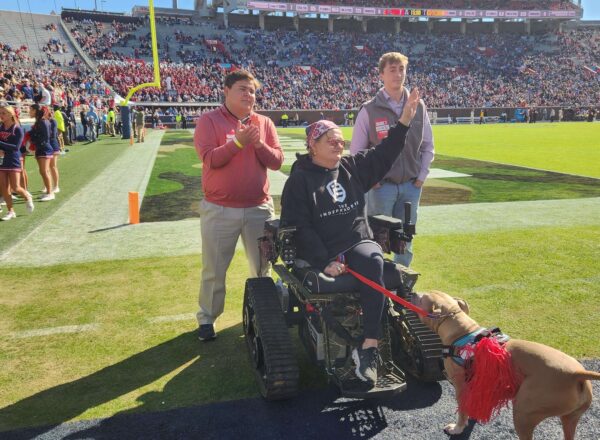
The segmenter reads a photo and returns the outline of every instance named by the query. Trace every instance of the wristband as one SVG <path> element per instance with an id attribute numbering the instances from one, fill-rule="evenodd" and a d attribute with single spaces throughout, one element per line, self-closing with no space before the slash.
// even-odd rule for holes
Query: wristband
<path id="1" fill-rule="evenodd" d="M 232 140 L 233 140 L 234 143 L 238 148 L 243 149 L 244 146 L 243 145 L 238 139 L 234 136 Z"/>

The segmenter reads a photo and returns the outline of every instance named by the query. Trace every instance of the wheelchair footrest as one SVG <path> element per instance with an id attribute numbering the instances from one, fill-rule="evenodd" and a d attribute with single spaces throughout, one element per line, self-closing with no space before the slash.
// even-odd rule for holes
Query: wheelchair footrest
<path id="1" fill-rule="evenodd" d="M 355 377 L 346 379 L 338 383 L 342 396 L 350 398 L 356 398 L 360 399 L 369 398 L 379 398 L 392 396 L 405 390 L 407 385 L 404 377 L 393 372 L 388 373 L 380 376 L 377 381 L 376 385 L 372 387 L 359 379 Z"/>

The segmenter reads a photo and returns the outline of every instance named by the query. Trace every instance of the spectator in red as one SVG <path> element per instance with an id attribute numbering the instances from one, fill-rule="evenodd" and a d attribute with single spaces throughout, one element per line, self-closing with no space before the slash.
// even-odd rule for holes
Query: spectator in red
<path id="1" fill-rule="evenodd" d="M 227 75 L 224 82 L 225 103 L 216 110 L 205 113 L 198 119 L 194 136 L 195 147 L 202 162 L 202 186 L 204 197 L 201 203 L 202 265 L 202 277 L 199 300 L 200 309 L 197 315 L 199 326 L 199 339 L 207 341 L 215 338 L 214 322 L 223 313 L 226 288 L 225 283 L 226 273 L 232 259 L 238 239 L 241 235 L 250 268 L 250 277 L 267 276 L 269 268 L 262 266 L 257 244 L 257 240 L 263 233 L 264 222 L 274 215 L 273 201 L 269 194 L 269 183 L 266 169 L 278 170 L 283 162 L 283 154 L 273 122 L 268 118 L 253 112 L 257 90 L 261 85 L 249 71 L 238 70 Z"/>

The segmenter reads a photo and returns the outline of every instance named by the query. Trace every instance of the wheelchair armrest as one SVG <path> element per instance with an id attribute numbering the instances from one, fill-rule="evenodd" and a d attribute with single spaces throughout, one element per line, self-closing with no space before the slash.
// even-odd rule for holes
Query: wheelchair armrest
<path id="1" fill-rule="evenodd" d="M 403 221 L 397 218 L 384 215 L 373 215 L 369 217 L 369 222 L 372 227 L 382 227 L 391 230 L 401 229 L 403 226 Z"/>
<path id="2" fill-rule="evenodd" d="M 280 256 L 285 265 L 289 266 L 293 264 L 296 256 L 296 246 L 294 240 L 295 227 L 285 227 L 281 228 L 279 219 L 265 221 L 264 236 L 259 238 L 259 247 L 263 263 L 269 262 L 275 264 Z"/>
<path id="3" fill-rule="evenodd" d="M 288 227 L 280 228 L 278 232 L 278 245 L 277 247 L 279 255 L 286 266 L 290 266 L 294 264 L 294 260 L 296 259 L 296 246 L 294 238 L 296 227 L 292 226 L 293 227 Z"/>
<path id="4" fill-rule="evenodd" d="M 395 252 L 400 254 L 401 248 L 400 240 L 401 241 L 403 233 L 403 220 L 384 215 L 375 215 L 373 216 L 369 216 L 369 223 L 373 231 L 375 241 L 381 246 L 384 253 Z"/>

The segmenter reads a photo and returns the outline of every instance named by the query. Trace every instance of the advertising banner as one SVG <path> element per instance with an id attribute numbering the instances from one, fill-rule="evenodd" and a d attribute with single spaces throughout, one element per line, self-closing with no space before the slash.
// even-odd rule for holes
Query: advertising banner
<path id="1" fill-rule="evenodd" d="M 258 10 L 296 13 L 305 14 L 309 13 L 318 14 L 343 15 L 376 16 L 407 17 L 422 17 L 443 19 L 448 18 L 454 18 L 481 19 L 485 18 L 498 19 L 578 19 L 582 17 L 582 10 L 576 10 L 462 10 L 440 9 L 393 8 L 352 6 L 339 6 L 312 4 L 290 3 L 278 3 L 249 0 L 246 5 L 249 10 Z"/>

